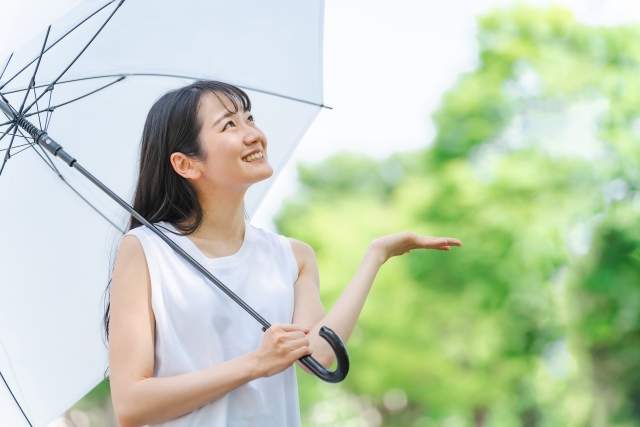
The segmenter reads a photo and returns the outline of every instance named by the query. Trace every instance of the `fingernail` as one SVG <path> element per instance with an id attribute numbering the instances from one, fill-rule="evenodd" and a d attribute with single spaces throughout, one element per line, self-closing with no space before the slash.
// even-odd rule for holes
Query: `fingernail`
<path id="1" fill-rule="evenodd" d="M 306 328 L 301 328 L 302 331 L 306 333 L 308 333 L 310 330 Z"/>

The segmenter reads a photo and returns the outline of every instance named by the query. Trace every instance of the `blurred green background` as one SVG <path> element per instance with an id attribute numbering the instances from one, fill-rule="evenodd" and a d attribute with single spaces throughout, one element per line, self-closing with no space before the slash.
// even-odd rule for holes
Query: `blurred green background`
<path id="1" fill-rule="evenodd" d="M 640 426 L 640 41 L 640 26 L 594 27 L 578 23 L 567 9 L 518 6 L 487 13 L 478 20 L 479 67 L 461 76 L 443 98 L 433 118 L 438 130 L 435 142 L 427 148 L 378 160 L 354 153 L 342 153 L 315 164 L 298 164 L 299 191 L 285 202 L 275 221 L 280 233 L 307 242 L 315 249 L 321 273 L 321 296 L 329 310 L 351 278 L 372 238 L 408 229 L 424 235 L 457 237 L 464 245 L 449 252 L 417 251 L 389 261 L 380 271 L 348 348 L 353 362 L 350 375 L 340 386 L 329 385 L 298 371 L 303 426 L 440 426 L 444 427 L 543 426 Z M 115 426 L 105 381 L 56 423 L 81 427 Z M 402 126 L 402 104 L 387 107 L 399 113 L 391 125 Z"/>

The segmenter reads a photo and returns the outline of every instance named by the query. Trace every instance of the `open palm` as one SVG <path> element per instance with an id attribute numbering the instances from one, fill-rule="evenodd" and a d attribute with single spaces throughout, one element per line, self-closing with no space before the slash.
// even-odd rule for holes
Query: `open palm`
<path id="1" fill-rule="evenodd" d="M 415 233 L 409 232 L 403 232 L 381 237 L 372 241 L 370 247 L 374 250 L 380 253 L 385 261 L 394 256 L 402 255 L 416 249 L 431 249 L 447 251 L 453 246 L 462 246 L 462 244 L 458 239 L 445 237 L 437 237 L 439 238 L 421 236 Z"/>

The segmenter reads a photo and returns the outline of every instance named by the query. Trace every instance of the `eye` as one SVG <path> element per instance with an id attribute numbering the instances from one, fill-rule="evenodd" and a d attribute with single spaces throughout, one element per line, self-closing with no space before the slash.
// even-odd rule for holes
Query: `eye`
<path id="1" fill-rule="evenodd" d="M 223 128 L 223 130 L 225 130 L 231 127 L 235 127 L 235 123 L 234 125 L 233 121 L 228 121 L 230 122 L 227 122 Z"/>
<path id="2" fill-rule="evenodd" d="M 255 122 L 255 120 L 253 116 L 251 115 L 246 119 L 251 122 Z"/>

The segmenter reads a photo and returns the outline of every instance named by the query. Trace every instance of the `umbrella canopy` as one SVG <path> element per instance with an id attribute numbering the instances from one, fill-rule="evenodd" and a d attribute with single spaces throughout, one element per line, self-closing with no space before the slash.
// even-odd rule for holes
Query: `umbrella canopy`
<path id="1" fill-rule="evenodd" d="M 145 116 L 153 102 L 165 91 L 204 77 L 229 82 L 245 89 L 251 98 L 257 123 L 269 138 L 269 158 L 275 172 L 272 178 L 250 188 L 245 203 L 251 216 L 322 106 L 322 51 L 323 1 L 283 0 L 267 2 L 233 1 L 85 1 L 0 63 L 0 94 L 29 120 L 52 135 L 90 171 L 125 200 L 131 199 L 135 176 L 138 145 Z M 24 131 L 15 127 L 0 119 L 0 154 L 5 160 L 0 178 L 0 399 L 0 426 L 46 426 L 102 380 L 107 365 L 106 350 L 101 332 L 103 308 L 102 298 L 108 275 L 110 258 L 129 216 L 73 170 L 38 147 Z"/>

